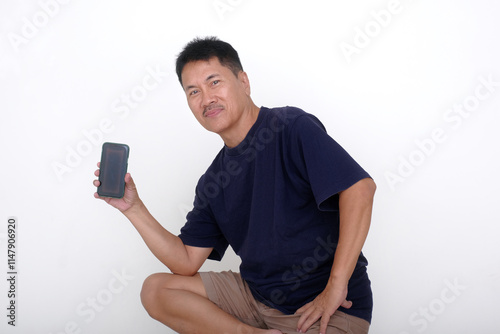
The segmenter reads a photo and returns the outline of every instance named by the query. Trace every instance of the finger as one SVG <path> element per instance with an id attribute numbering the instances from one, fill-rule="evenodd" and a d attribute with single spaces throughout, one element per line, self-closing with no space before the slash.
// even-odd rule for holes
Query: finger
<path id="1" fill-rule="evenodd" d="M 305 312 L 310 306 L 311 303 L 308 303 L 306 304 L 300 308 L 296 310 L 295 314 L 301 314 Z"/>
<path id="2" fill-rule="evenodd" d="M 328 313 L 324 313 L 321 318 L 320 325 L 320 329 L 319 334 L 326 334 L 326 331 L 330 320 L 330 316 Z"/>
<path id="3" fill-rule="evenodd" d="M 341 305 L 343 307 L 347 309 L 351 308 L 353 304 L 352 301 L 350 301 L 344 300 Z"/>
<path id="4" fill-rule="evenodd" d="M 100 169 L 97 169 L 94 173 L 95 176 L 99 176 L 100 174 Z"/>
<path id="5" fill-rule="evenodd" d="M 100 162 L 97 162 L 97 167 L 101 168 L 100 167 Z"/>
<path id="6" fill-rule="evenodd" d="M 99 180 L 95 180 L 94 179 L 93 184 L 95 187 L 99 187 L 100 185 L 100 181 Z"/>
<path id="7" fill-rule="evenodd" d="M 306 333 L 313 324 L 317 322 L 320 318 L 320 314 L 316 315 L 312 314 L 306 321 L 300 328 L 300 333 Z"/>
<path id="8" fill-rule="evenodd" d="M 126 173 L 125 178 L 125 182 L 135 186 L 135 185 L 132 178 L 130 173 Z"/>
<path id="9" fill-rule="evenodd" d="M 126 187 L 130 190 L 136 190 L 136 186 L 130 173 L 126 173 L 124 180 L 125 180 Z"/>
<path id="10" fill-rule="evenodd" d="M 301 333 L 305 333 L 310 327 L 312 325 L 317 321 L 320 319 L 322 313 L 319 311 L 313 310 L 309 310 L 304 313 L 299 320 L 298 325 L 298 331 Z"/>
<path id="11" fill-rule="evenodd" d="M 296 314 L 301 314 L 297 324 L 297 329 L 300 329 L 306 320 L 309 315 L 310 311 L 308 312 L 309 307 L 309 303 L 308 303 L 296 311 Z"/>

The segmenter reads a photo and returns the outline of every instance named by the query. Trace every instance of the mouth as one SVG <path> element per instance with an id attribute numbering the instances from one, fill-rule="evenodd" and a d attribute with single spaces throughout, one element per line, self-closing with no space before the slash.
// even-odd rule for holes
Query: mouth
<path id="1" fill-rule="evenodd" d="M 214 117 L 224 110 L 224 107 L 221 105 L 210 105 L 204 109 L 203 114 L 204 117 Z"/>

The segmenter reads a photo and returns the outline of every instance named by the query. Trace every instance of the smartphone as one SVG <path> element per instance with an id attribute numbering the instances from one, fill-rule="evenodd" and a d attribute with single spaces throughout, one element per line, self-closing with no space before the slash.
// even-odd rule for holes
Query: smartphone
<path id="1" fill-rule="evenodd" d="M 105 197 L 121 198 L 124 196 L 125 186 L 125 181 L 124 179 L 127 172 L 129 152 L 129 145 L 124 144 L 105 142 L 102 147 L 102 151 L 100 163 L 100 172 L 99 177 L 100 185 L 97 189 L 98 196 Z"/>

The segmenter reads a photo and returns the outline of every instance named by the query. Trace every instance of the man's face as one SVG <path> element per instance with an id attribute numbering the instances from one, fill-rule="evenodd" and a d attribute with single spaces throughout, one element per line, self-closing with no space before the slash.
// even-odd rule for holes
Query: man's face
<path id="1" fill-rule="evenodd" d="M 238 125 L 241 121 L 241 117 L 247 108 L 249 108 L 250 97 L 250 89 L 248 79 L 246 73 L 242 71 L 237 76 L 228 68 L 220 64 L 218 58 L 212 58 L 208 61 L 196 61 L 187 63 L 182 72 L 182 79 L 183 87 L 187 97 L 188 105 L 196 118 L 205 129 L 217 133 L 223 137 L 229 135 L 238 129 Z"/>

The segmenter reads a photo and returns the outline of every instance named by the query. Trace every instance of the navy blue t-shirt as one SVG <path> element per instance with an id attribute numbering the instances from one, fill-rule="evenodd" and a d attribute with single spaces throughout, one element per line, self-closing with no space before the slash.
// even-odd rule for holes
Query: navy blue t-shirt
<path id="1" fill-rule="evenodd" d="M 324 290 L 330 274 L 339 233 L 338 193 L 364 178 L 370 177 L 339 144 L 334 141 L 317 118 L 297 108 L 289 107 L 268 109 L 262 106 L 256 121 L 243 141 L 234 148 L 223 147 L 197 185 L 193 210 L 187 216 L 187 222 L 181 230 L 180 238 L 187 245 L 199 247 L 214 247 L 209 259 L 221 260 L 229 244 L 241 259 L 240 272 L 256 299 L 287 314 L 293 314 L 298 308 L 311 301 Z M 369 280 L 366 270 L 367 260 L 361 253 L 349 283 L 347 299 L 354 303 L 350 309 L 339 308 L 344 312 L 371 321 L 372 305 L 372 294 Z"/>

